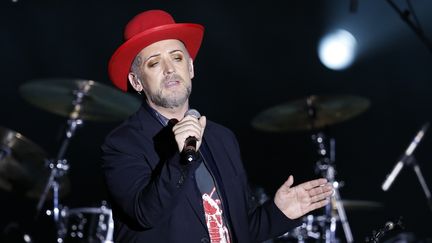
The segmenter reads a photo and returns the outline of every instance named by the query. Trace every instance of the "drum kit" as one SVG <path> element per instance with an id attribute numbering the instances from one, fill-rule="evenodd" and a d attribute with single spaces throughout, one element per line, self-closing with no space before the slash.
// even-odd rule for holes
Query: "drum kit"
<path id="1" fill-rule="evenodd" d="M 377 202 L 356 200 L 342 200 L 339 191 L 341 184 L 335 178 L 336 173 L 335 154 L 335 142 L 334 138 L 328 139 L 322 131 L 329 126 L 345 121 L 358 115 L 367 110 L 370 104 L 369 100 L 362 97 L 347 95 L 319 96 L 312 95 L 301 99 L 296 100 L 267 109 L 258 114 L 252 121 L 252 125 L 255 129 L 267 132 L 310 132 L 312 141 L 315 146 L 319 158 L 315 164 L 315 173 L 320 176 L 326 178 L 333 185 L 334 191 L 331 201 L 325 208 L 323 215 L 308 215 L 304 216 L 302 225 L 276 239 L 277 242 L 340 242 L 336 234 L 338 222 L 342 226 L 344 237 L 343 242 L 353 242 L 354 240 L 345 210 L 368 209 L 376 209 L 382 207 L 382 204 Z"/>
<path id="2" fill-rule="evenodd" d="M 27 82 L 20 86 L 19 92 L 22 97 L 31 104 L 41 109 L 67 118 L 67 123 L 62 142 L 59 147 L 58 152 L 55 158 L 50 158 L 42 148 L 20 133 L 4 127 L 0 127 L 0 189 L 13 192 L 38 201 L 36 209 L 36 219 L 41 215 L 42 211 L 48 208 L 44 213 L 53 219 L 56 230 L 56 239 L 58 243 L 67 242 L 112 242 L 113 222 L 111 210 L 104 201 L 100 207 L 69 208 L 61 204 L 60 199 L 70 191 L 70 181 L 67 175 L 70 165 L 64 156 L 77 129 L 83 125 L 85 121 L 112 122 L 122 120 L 137 110 L 141 103 L 138 98 L 92 80 L 72 79 L 40 79 Z M 31 236 L 25 235 L 24 242 L 32 242 Z"/>

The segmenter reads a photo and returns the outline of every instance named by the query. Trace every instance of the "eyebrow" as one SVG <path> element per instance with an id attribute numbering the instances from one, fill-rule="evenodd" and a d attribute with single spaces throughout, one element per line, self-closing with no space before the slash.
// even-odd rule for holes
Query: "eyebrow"
<path id="1" fill-rule="evenodd" d="M 148 60 L 154 57 L 156 57 L 162 55 L 159 53 L 157 54 L 155 54 L 150 56 L 145 59 L 143 63 L 147 62 Z M 179 49 L 175 49 L 171 51 L 170 50 L 169 54 L 172 54 L 176 52 L 180 52 L 183 53 L 183 51 Z"/>

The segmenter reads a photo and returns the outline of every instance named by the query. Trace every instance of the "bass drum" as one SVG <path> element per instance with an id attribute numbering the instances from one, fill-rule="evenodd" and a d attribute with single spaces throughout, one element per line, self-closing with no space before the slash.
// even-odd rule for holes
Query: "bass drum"
<path id="1" fill-rule="evenodd" d="M 102 206 L 98 208 L 88 207 L 76 208 L 69 209 L 65 218 L 65 221 L 67 229 L 67 233 L 64 242 L 67 243 L 112 243 L 113 231 L 114 225 L 112 215 L 112 210 L 106 206 Z"/>

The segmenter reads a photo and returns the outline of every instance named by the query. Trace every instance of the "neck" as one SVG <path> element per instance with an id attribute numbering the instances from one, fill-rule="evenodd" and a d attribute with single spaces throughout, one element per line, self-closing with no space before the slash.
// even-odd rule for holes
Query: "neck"
<path id="1" fill-rule="evenodd" d="M 165 117 L 169 119 L 173 119 L 174 118 L 180 121 L 182 118 L 183 120 L 184 115 L 187 111 L 189 107 L 188 102 L 187 100 L 183 105 L 182 105 L 178 107 L 167 108 L 165 107 L 158 106 L 151 102 L 147 101 L 148 105 Z"/>

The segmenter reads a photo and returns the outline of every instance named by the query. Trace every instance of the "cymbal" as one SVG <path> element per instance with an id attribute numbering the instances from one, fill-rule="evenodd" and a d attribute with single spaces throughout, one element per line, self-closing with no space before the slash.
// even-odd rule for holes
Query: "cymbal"
<path id="1" fill-rule="evenodd" d="M 369 100 L 361 97 L 348 95 L 326 96 L 316 96 L 314 95 L 273 107 L 262 112 L 252 120 L 252 126 L 259 130 L 270 132 L 284 132 L 310 130 L 316 129 L 342 122 L 362 113 L 368 108 L 370 104 Z"/>
<path id="2" fill-rule="evenodd" d="M 343 205 L 345 210 L 351 210 L 349 211 L 356 210 L 375 210 L 383 207 L 384 206 L 382 203 L 378 202 L 361 200 L 341 200 L 342 204 Z"/>
<path id="3" fill-rule="evenodd" d="M 121 120 L 132 114 L 139 108 L 141 101 L 132 95 L 125 93 L 103 84 L 91 80 L 73 79 L 42 79 L 30 81 L 22 85 L 19 90 L 22 97 L 27 101 L 37 107 L 56 114 L 72 118 L 79 118 L 84 120 L 101 121 L 105 121 L 109 122 Z M 80 106 L 74 105 L 78 91 L 85 93 Z"/>
<path id="4" fill-rule="evenodd" d="M 31 198 L 38 198 L 42 193 L 49 176 L 49 171 L 46 165 L 47 154 L 43 149 L 30 140 L 25 137 L 20 133 L 11 130 L 4 127 L 0 127 L 0 189 L 7 191 L 11 191 L 25 196 Z M 69 190 L 69 182 L 66 177 L 60 181 L 60 194 L 65 195 Z"/>

